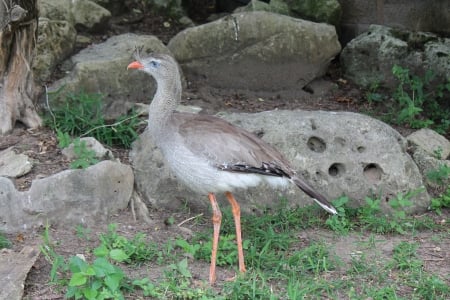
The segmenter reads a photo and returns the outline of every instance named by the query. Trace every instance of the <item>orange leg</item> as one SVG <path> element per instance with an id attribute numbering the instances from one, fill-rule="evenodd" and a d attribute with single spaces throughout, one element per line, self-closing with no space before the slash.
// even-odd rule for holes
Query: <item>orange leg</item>
<path id="1" fill-rule="evenodd" d="M 219 235 L 222 217 L 222 215 L 214 194 L 209 192 L 208 196 L 211 203 L 213 213 L 212 220 L 214 228 L 213 235 L 213 243 L 212 248 L 211 261 L 209 279 L 211 285 L 215 284 L 216 278 L 216 271 L 215 273 L 216 265 L 216 260 L 218 247 Z"/>
<path id="2" fill-rule="evenodd" d="M 236 232 L 236 236 L 238 251 L 239 268 L 240 272 L 245 272 L 246 270 L 244 260 L 241 231 L 240 212 L 240 207 L 231 192 L 226 192 L 225 194 L 232 207 L 232 212 L 234 217 Z"/>

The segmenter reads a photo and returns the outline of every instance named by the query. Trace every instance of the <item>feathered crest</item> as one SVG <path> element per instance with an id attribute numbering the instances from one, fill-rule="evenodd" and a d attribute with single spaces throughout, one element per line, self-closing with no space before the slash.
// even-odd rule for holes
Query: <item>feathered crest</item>
<path id="1" fill-rule="evenodd" d="M 141 61 L 141 55 L 140 55 L 143 49 L 143 46 L 142 45 L 140 46 L 135 45 L 134 53 L 133 54 L 134 58 L 138 61 Z"/>

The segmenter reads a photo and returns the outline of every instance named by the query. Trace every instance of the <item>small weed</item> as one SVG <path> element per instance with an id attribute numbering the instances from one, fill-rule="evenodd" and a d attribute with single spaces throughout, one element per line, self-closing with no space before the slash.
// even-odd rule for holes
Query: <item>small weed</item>
<path id="1" fill-rule="evenodd" d="M 450 186 L 449 186 L 444 193 L 437 197 L 431 199 L 431 204 L 430 208 L 435 211 L 436 211 L 437 214 L 441 215 L 442 213 L 442 208 L 450 208 Z"/>
<path id="2" fill-rule="evenodd" d="M 12 244 L 6 236 L 0 232 L 0 249 L 6 248 L 10 248 L 12 245 Z"/>
<path id="3" fill-rule="evenodd" d="M 116 230 L 117 226 L 116 224 L 110 224 L 108 227 L 108 233 L 100 235 L 100 240 L 106 249 L 112 250 L 120 250 L 124 252 L 127 257 L 126 262 L 129 263 L 140 263 L 146 261 L 150 261 L 156 259 L 158 255 L 158 248 L 155 243 L 147 242 L 145 240 L 145 236 L 142 232 L 137 234 L 130 240 L 125 237 L 118 234 Z"/>
<path id="4" fill-rule="evenodd" d="M 44 256 L 46 260 L 50 263 L 52 267 L 50 273 L 50 283 L 58 283 L 62 284 L 65 282 L 64 278 L 60 279 L 59 274 L 66 272 L 69 268 L 68 264 L 65 262 L 64 257 L 56 253 L 54 249 L 54 245 L 51 239 L 49 231 L 51 227 L 47 224 L 44 229 L 43 237 L 43 244 L 39 247 L 41 252 Z"/>
<path id="5" fill-rule="evenodd" d="M 449 166 L 446 164 L 441 164 L 438 169 L 431 171 L 428 172 L 427 175 L 426 175 L 429 180 L 438 184 L 443 185 L 445 180 L 449 179 L 450 177 L 450 166 Z"/>
<path id="6" fill-rule="evenodd" d="M 112 264 L 112 261 L 122 261 L 128 258 L 123 251 L 111 251 L 107 257 L 104 249 L 100 250 L 95 249 L 94 253 L 97 257 L 92 264 L 87 262 L 78 256 L 72 256 L 69 260 L 69 269 L 71 274 L 66 295 L 67 298 L 84 299 L 125 299 L 121 290 L 124 287 L 126 280 L 124 273 L 120 268 Z"/>
<path id="7" fill-rule="evenodd" d="M 370 105 L 371 104 L 374 102 L 381 102 L 385 100 L 386 100 L 386 96 L 383 94 L 378 92 L 378 91 L 380 87 L 380 84 L 377 80 L 376 82 L 372 82 L 369 87 L 369 89 L 366 93 L 366 98 Z"/>
<path id="8" fill-rule="evenodd" d="M 417 243 L 401 242 L 394 248 L 393 253 L 393 260 L 390 265 L 400 270 L 416 270 L 417 268 L 421 268 L 423 264 L 421 260 L 417 259 L 417 255 L 416 251 L 418 247 Z"/>
<path id="9" fill-rule="evenodd" d="M 89 228 L 85 227 L 81 224 L 78 224 L 75 229 L 76 235 L 78 238 L 87 240 L 88 242 L 90 239 L 91 230 Z"/>
<path id="10" fill-rule="evenodd" d="M 434 125 L 434 129 L 441 133 L 447 132 L 450 127 L 450 111 L 438 101 L 443 100 L 445 103 L 444 93 L 450 91 L 450 80 L 447 80 L 447 83 L 438 85 L 438 89 L 433 89 L 429 88 L 431 82 L 435 77 L 432 71 L 428 70 L 423 78 L 410 74 L 409 69 L 394 64 L 392 69 L 392 73 L 399 83 L 393 95 L 393 97 L 399 107 L 400 111 L 397 114 L 397 122 L 400 124 L 407 124 L 412 128 L 422 128 Z"/>
<path id="11" fill-rule="evenodd" d="M 415 293 L 422 299 L 448 299 L 448 296 L 450 296 L 450 289 L 449 285 L 437 276 L 435 275 L 425 274 L 420 280 L 414 281 L 415 285 Z"/>
<path id="12" fill-rule="evenodd" d="M 332 230 L 341 234 L 348 234 L 350 230 L 351 230 L 353 225 L 350 220 L 348 216 L 346 214 L 345 205 L 349 202 L 349 198 L 345 196 L 339 198 L 334 201 L 333 202 L 334 207 L 337 209 L 338 213 L 337 215 L 334 215 L 330 217 L 326 220 L 325 224 L 329 226 Z"/>
<path id="13" fill-rule="evenodd" d="M 73 169 L 77 169 L 79 168 L 84 169 L 88 167 L 97 163 L 98 159 L 96 158 L 96 154 L 94 150 L 88 148 L 85 141 L 81 141 L 78 137 L 73 141 L 74 145 L 74 149 L 73 147 L 74 153 L 76 158 L 70 163 L 70 167 Z"/>

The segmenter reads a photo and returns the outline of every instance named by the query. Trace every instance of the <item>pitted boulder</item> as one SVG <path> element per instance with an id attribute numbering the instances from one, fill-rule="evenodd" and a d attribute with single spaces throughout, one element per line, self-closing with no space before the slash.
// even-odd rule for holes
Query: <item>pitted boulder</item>
<path id="1" fill-rule="evenodd" d="M 406 151 L 406 140 L 396 131 L 385 123 L 364 115 L 346 112 L 269 111 L 255 114 L 233 113 L 220 116 L 236 125 L 255 133 L 280 150 L 305 179 L 316 189 L 331 199 L 346 195 L 351 199 L 351 205 L 355 207 L 365 205 L 365 196 L 381 197 L 381 207 L 387 213 L 392 209 L 388 203 L 398 195 L 417 190 L 423 186 L 422 177 L 417 166 Z M 194 194 L 178 182 L 168 169 L 159 151 L 144 133 L 132 148 L 131 156 L 134 164 L 136 188 L 146 202 L 156 207 L 175 208 L 187 201 L 192 208 L 208 207 L 204 196 Z M 313 203 L 310 198 L 293 186 L 284 191 L 275 191 L 267 185 L 236 192 L 243 210 L 249 212 L 276 206 L 281 196 L 286 197 L 290 206 L 307 205 Z M 409 213 L 424 211 L 429 203 L 429 195 L 424 191 L 411 198 L 413 205 L 407 209 Z"/>

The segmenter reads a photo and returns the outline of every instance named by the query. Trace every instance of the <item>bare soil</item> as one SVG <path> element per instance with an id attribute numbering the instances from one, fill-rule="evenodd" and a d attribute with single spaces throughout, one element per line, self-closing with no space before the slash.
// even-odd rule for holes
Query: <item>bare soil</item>
<path id="1" fill-rule="evenodd" d="M 277 109 L 325 110 L 342 111 L 369 112 L 383 109 L 369 106 L 364 99 L 364 92 L 341 78 L 338 61 L 333 63 L 324 79 L 338 87 L 323 97 L 309 94 L 307 88 L 301 97 L 288 99 L 275 95 L 265 98 L 249 93 L 243 94 L 233 91 L 217 91 L 192 82 L 184 94 L 183 99 L 184 104 L 201 106 L 207 114 L 222 111 L 237 111 L 254 112 Z M 119 234 L 131 237 L 138 232 L 145 232 L 150 240 L 163 244 L 172 238 L 179 236 L 187 239 L 195 232 L 210 228 L 208 210 L 201 223 L 187 222 L 180 226 L 176 225 L 193 216 L 190 212 L 183 208 L 178 211 L 165 211 L 151 208 L 151 225 L 134 219 L 129 209 L 119 212 L 111 217 L 109 221 L 89 228 L 89 238 L 78 236 L 74 227 L 51 226 L 50 233 L 57 252 L 67 258 L 76 254 L 90 255 L 87 249 L 93 249 L 99 245 L 98 235 L 107 231 L 108 224 L 116 222 Z M 358 250 L 370 252 L 373 257 L 381 262 L 391 256 L 393 245 L 402 240 L 414 240 L 420 243 L 419 254 L 425 262 L 425 269 L 429 270 L 450 282 L 450 255 L 447 251 L 450 247 L 450 239 L 447 232 L 444 238 L 436 239 L 436 233 L 431 230 L 420 232 L 413 236 L 377 236 L 382 242 L 374 249 L 368 249 L 361 246 L 362 242 L 368 240 L 370 234 L 356 233 L 341 237 L 321 229 L 309 229 L 299 233 L 298 248 L 317 240 L 324 240 L 344 261 L 350 258 L 351 253 Z M 0 142 L 0 150 L 13 146 L 18 153 L 25 153 L 35 161 L 35 166 L 29 174 L 15 180 L 16 189 L 27 190 L 34 179 L 48 176 L 68 168 L 69 163 L 62 155 L 55 134 L 47 128 L 36 130 L 27 130 L 18 125 L 11 135 L 2 138 Z M 111 35 L 127 31 L 156 34 L 166 43 L 180 28 L 174 23 L 161 17 L 153 16 L 132 22 L 133 18 L 129 17 L 127 22 L 120 18 L 115 18 L 108 33 L 100 36 L 92 35 L 94 41 L 100 41 Z M 25 284 L 25 299 L 62 299 L 65 293 L 49 283 L 50 265 L 41 254 L 29 274 Z M 9 236 L 15 250 L 19 251 L 26 245 L 34 245 L 42 242 L 42 229 L 31 232 L 26 232 Z M 148 277 L 152 279 L 159 277 L 162 269 L 156 265 L 144 265 L 140 267 L 129 267 L 126 271 L 131 278 L 139 278 Z M 208 263 L 204 261 L 190 260 L 189 265 L 190 271 L 200 286 L 208 279 Z M 218 290 L 225 278 L 234 276 L 234 269 L 218 267 Z M 121 158 L 122 162 L 128 162 L 128 150 L 112 148 L 115 156 Z M 449 222 L 449 212 L 445 211 L 442 216 L 431 215 L 439 222 Z M 401 133 L 408 134 L 411 130 L 407 128 L 397 127 Z M 174 218 L 174 225 L 166 225 L 169 217 Z M 341 276 L 346 275 L 338 270 L 330 276 Z M 171 27 L 164 26 L 164 22 L 169 22 Z M 130 299 L 134 299 L 137 295 L 129 295 Z"/>

